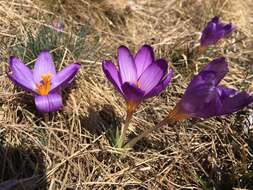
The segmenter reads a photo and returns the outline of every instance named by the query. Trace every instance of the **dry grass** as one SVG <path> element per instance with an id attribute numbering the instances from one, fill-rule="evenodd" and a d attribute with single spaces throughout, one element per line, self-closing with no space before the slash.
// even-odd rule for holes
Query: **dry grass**
<path id="1" fill-rule="evenodd" d="M 230 72 L 223 82 L 229 86 L 252 91 L 253 63 L 252 49 L 253 29 L 253 9 L 251 0 L 233 0 L 229 1 L 213 0 L 169 0 L 144 0 L 136 1 L 78 0 L 74 1 L 52 0 L 34 1 L 30 0 L 14 1 L 1 0 L 0 5 L 1 70 L 0 83 L 0 182 L 13 179 L 22 179 L 15 189 L 69 189 L 214 189 L 224 190 L 233 188 L 244 189 L 253 189 L 253 135 L 252 126 L 245 127 L 244 121 L 252 112 L 248 108 L 231 116 L 200 121 L 193 120 L 166 127 L 153 133 L 147 138 L 138 143 L 133 151 L 126 152 L 111 148 L 107 131 L 123 124 L 125 113 L 125 105 L 122 98 L 106 80 L 101 70 L 101 60 L 116 57 L 116 47 L 122 44 L 129 46 L 134 52 L 142 43 L 152 43 L 158 57 L 163 57 L 169 60 L 175 71 L 175 76 L 171 85 L 160 96 L 146 101 L 135 114 L 129 133 L 129 138 L 152 126 L 164 117 L 179 99 L 193 74 L 210 60 L 220 55 L 224 55 L 230 59 Z M 83 46 L 88 47 L 79 58 L 82 64 L 82 68 L 74 85 L 63 93 L 65 106 L 63 110 L 50 115 L 50 123 L 45 123 L 42 116 L 35 111 L 32 97 L 14 86 L 6 77 L 7 61 L 13 47 L 19 45 L 18 36 L 27 41 L 27 27 L 35 34 L 41 25 L 49 25 L 51 18 L 64 18 L 66 34 L 74 33 L 80 25 L 88 25 L 92 28 Z M 238 30 L 230 37 L 197 58 L 192 55 L 193 48 L 198 44 L 199 33 L 205 24 L 213 15 L 219 15 L 224 19 L 236 23 Z M 58 66 L 68 64 L 74 59 L 74 54 L 66 47 L 59 47 L 64 56 L 55 62 Z M 95 37 L 99 39 L 99 47 L 92 49 L 96 44 Z"/>

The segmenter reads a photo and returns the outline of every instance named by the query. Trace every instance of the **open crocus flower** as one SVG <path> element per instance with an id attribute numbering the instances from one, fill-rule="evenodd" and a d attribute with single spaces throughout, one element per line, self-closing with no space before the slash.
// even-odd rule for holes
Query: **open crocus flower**
<path id="1" fill-rule="evenodd" d="M 218 41 L 223 38 L 228 36 L 231 32 L 235 30 L 235 26 L 230 23 L 229 24 L 225 24 L 220 22 L 219 17 L 215 16 L 208 23 L 204 30 L 203 29 L 202 35 L 200 41 L 200 43 L 202 47 L 206 47 L 209 45 L 215 44 Z"/>
<path id="2" fill-rule="evenodd" d="M 59 72 L 57 74 L 55 68 L 51 54 L 47 51 L 42 51 L 39 55 L 35 63 L 33 70 L 29 69 L 22 61 L 14 56 L 10 57 L 10 69 L 11 71 L 7 73 L 8 77 L 16 84 L 25 90 L 34 94 L 35 96 L 35 100 L 36 108 L 40 111 L 45 113 L 55 111 L 60 109 L 64 105 L 62 104 L 61 89 L 67 85 L 73 80 L 75 75 L 78 71 L 80 67 L 79 63 L 70 64 Z"/>
<path id="3" fill-rule="evenodd" d="M 251 96 L 245 92 L 239 92 L 233 89 L 223 86 L 219 85 L 220 82 L 224 77 L 228 71 L 228 65 L 224 57 L 220 57 L 212 61 L 205 67 L 195 76 L 188 86 L 182 98 L 175 108 L 172 112 L 175 120 L 180 120 L 192 117 L 201 118 L 207 118 L 215 116 L 218 116 L 235 112 L 239 110 L 253 102 L 253 96 Z"/>
<path id="4" fill-rule="evenodd" d="M 170 81 L 173 75 L 173 70 L 170 68 L 168 72 L 168 65 L 166 61 L 162 59 L 155 60 L 154 55 L 153 49 L 148 45 L 143 45 L 134 57 L 126 46 L 120 46 L 118 49 L 118 54 L 119 72 L 116 67 L 112 62 L 107 60 L 102 62 L 103 70 L 106 76 L 112 83 L 115 87 L 124 97 L 127 103 L 128 111 L 131 112 L 138 106 L 141 101 L 150 97 L 157 95 L 166 88 Z"/>

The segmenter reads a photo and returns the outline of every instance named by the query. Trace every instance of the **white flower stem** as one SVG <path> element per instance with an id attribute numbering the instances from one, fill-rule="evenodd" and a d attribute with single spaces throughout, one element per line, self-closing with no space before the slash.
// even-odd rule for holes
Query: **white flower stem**
<path id="1" fill-rule="evenodd" d="M 124 144 L 126 133 L 127 130 L 131 121 L 133 114 L 133 112 L 131 111 L 129 112 L 128 110 L 124 126 L 121 128 L 121 132 L 120 137 L 118 141 L 117 146 L 118 148 L 122 148 L 122 147 Z"/>

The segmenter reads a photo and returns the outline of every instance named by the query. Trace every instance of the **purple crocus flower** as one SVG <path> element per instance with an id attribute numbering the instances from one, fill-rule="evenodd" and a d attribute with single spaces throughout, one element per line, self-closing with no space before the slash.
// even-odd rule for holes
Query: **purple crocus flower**
<path id="1" fill-rule="evenodd" d="M 127 103 L 128 111 L 133 112 L 134 110 L 139 104 L 143 100 L 159 94 L 160 92 L 164 90 L 169 83 L 173 75 L 173 70 L 171 69 L 168 71 L 168 65 L 166 61 L 162 59 L 155 60 L 153 50 L 151 46 L 147 45 L 143 45 L 134 57 L 126 46 L 120 46 L 118 49 L 118 55 L 119 71 L 115 66 L 112 61 L 108 60 L 102 62 L 103 70 L 106 76 L 120 93 L 123 95 Z"/>
<path id="2" fill-rule="evenodd" d="M 182 98 L 175 108 L 173 113 L 175 120 L 180 120 L 192 117 L 201 118 L 207 118 L 215 116 L 218 116 L 235 112 L 239 110 L 253 102 L 253 96 L 252 96 L 245 92 L 239 92 L 234 89 L 219 85 L 220 82 L 225 76 L 228 71 L 228 65 L 224 57 L 220 57 L 212 61 L 205 67 L 195 76 L 188 86 Z"/>
<path id="3" fill-rule="evenodd" d="M 31 92 L 35 97 L 35 104 L 37 109 L 41 112 L 45 113 L 59 110 L 63 106 L 61 94 L 61 89 L 70 83 L 74 78 L 80 67 L 80 64 L 78 63 L 71 64 L 64 68 L 60 72 L 56 73 L 55 66 L 51 55 L 48 51 L 44 50 L 39 55 L 35 63 L 33 70 L 29 69 L 22 61 L 14 56 L 10 57 L 10 69 L 11 71 L 7 73 L 8 77 L 16 84 L 26 91 Z"/>
<path id="4" fill-rule="evenodd" d="M 218 41 L 223 38 L 228 36 L 231 32 L 235 30 L 235 26 L 230 23 L 229 24 L 225 24 L 221 22 L 220 23 L 219 17 L 215 16 L 208 23 L 204 30 L 203 29 L 202 35 L 200 41 L 200 43 L 202 47 L 206 47 L 209 45 L 215 44 Z"/>

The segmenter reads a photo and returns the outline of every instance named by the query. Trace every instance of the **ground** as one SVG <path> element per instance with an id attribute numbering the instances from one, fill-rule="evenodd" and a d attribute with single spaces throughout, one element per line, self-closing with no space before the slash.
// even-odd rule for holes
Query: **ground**
<path id="1" fill-rule="evenodd" d="M 253 146 L 252 107 L 248 107 L 237 113 L 226 116 L 203 120 L 194 119 L 167 126 L 155 131 L 136 145 L 133 150 L 126 151 L 112 147 L 109 132 L 124 124 L 126 106 L 122 97 L 105 78 L 101 68 L 101 62 L 106 59 L 112 59 L 116 62 L 117 46 L 126 45 L 134 52 L 144 43 L 151 44 L 155 51 L 156 57 L 166 59 L 174 70 L 174 77 L 171 83 L 161 95 L 145 101 L 134 115 L 127 138 L 129 139 L 160 122 L 179 100 L 193 75 L 197 73 L 206 63 L 219 56 L 228 57 L 230 71 L 222 83 L 231 87 L 252 92 L 253 66 L 253 22 L 253 8 L 251 0 L 233 0 L 229 1 L 213 0 L 123 0 L 78 0 L 74 1 L 60 0 L 0 0 L 0 58 L 1 62 L 0 93 L 0 183 L 5 181 L 5 190 L 9 184 L 17 184 L 12 189 L 62 189 L 177 189 L 215 189 L 219 190 L 236 189 L 253 189 Z M 75 61 L 80 61 L 82 67 L 74 83 L 63 92 L 65 108 L 49 115 L 49 121 L 45 121 L 44 116 L 36 111 L 32 95 L 13 85 L 6 75 L 9 55 L 17 55 L 32 67 L 40 49 L 48 48 L 53 53 L 57 70 Z M 208 20 L 216 15 L 220 16 L 225 21 L 235 23 L 237 29 L 233 34 L 216 45 L 211 47 L 204 54 L 196 54 L 195 50 L 199 42 L 200 33 Z M 64 32 L 58 31 L 52 26 L 54 22 L 63 22 Z"/>

